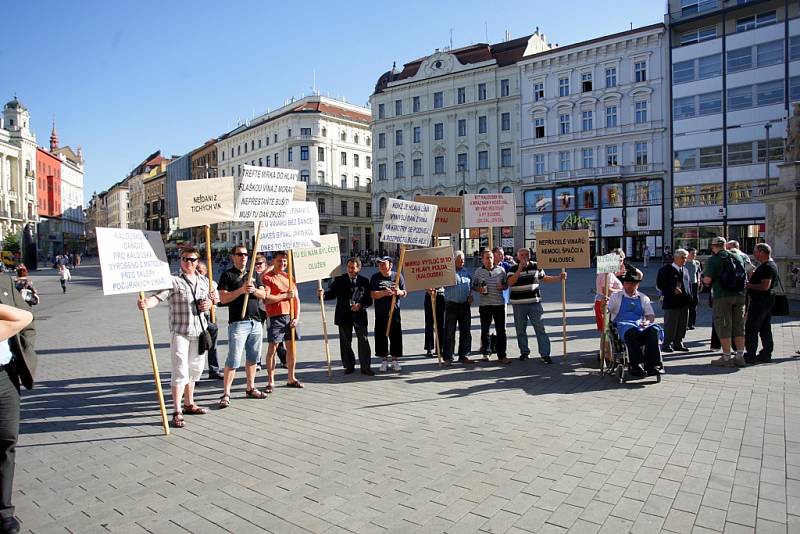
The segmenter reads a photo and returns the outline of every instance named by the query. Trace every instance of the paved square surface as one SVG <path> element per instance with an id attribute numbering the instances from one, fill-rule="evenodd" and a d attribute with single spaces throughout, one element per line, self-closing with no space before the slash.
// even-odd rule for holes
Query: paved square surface
<path id="1" fill-rule="evenodd" d="M 700 327 L 688 334 L 690 353 L 666 358 L 667 373 L 660 385 L 647 381 L 623 385 L 594 371 L 597 341 L 591 307 L 593 276 L 589 271 L 571 271 L 568 293 L 568 359 L 561 358 L 560 288 L 549 284 L 544 291 L 546 318 L 556 364 L 548 367 L 536 358 L 502 367 L 493 363 L 443 369 L 424 356 L 421 293 L 403 302 L 404 358 L 402 371 L 373 378 L 344 374 L 339 363 L 330 382 L 325 371 L 320 315 L 311 284 L 303 285 L 299 378 L 307 383 L 304 391 L 278 387 L 268 400 L 245 399 L 242 371 L 234 385 L 231 408 L 214 409 L 222 383 L 203 379 L 198 385 L 197 403 L 213 408 L 207 416 L 187 416 L 187 426 L 163 437 L 141 316 L 135 306 L 135 295 L 103 297 L 97 267 L 85 266 L 75 270 L 67 295 L 62 295 L 54 270 L 39 271 L 33 278 L 43 300 L 36 310 L 40 360 L 36 389 L 24 393 L 14 500 L 26 533 L 149 532 L 402 533 L 643 532 L 800 532 L 800 360 L 790 357 L 800 345 L 800 323 L 795 317 L 774 320 L 775 363 L 742 369 L 711 368 L 709 309 L 701 302 Z M 169 374 L 167 306 L 151 310 L 162 381 L 167 392 Z M 518 356 L 509 308 L 509 357 Z M 477 309 L 473 309 L 473 350 L 479 346 Z M 227 354 L 227 328 L 220 328 L 220 349 Z M 331 336 L 331 359 L 338 364 L 338 341 Z M 651 265 L 645 286 L 651 286 L 657 269 Z M 334 335 L 333 308 L 328 307 L 329 328 Z M 266 385 L 263 372 L 256 385 Z M 285 384 L 285 370 L 276 379 Z"/>

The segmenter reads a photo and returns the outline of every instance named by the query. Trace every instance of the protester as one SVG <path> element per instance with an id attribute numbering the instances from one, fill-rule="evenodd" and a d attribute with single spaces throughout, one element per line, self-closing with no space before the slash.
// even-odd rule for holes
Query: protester
<path id="1" fill-rule="evenodd" d="M 395 279 L 396 273 L 392 271 L 392 256 L 384 256 L 378 260 L 378 271 L 371 277 L 370 284 L 371 296 L 374 301 L 375 319 L 375 355 L 383 359 L 379 370 L 385 373 L 388 369 L 388 358 L 391 354 L 393 371 L 400 372 L 401 368 L 398 358 L 402 357 L 402 329 L 400 313 L 400 299 L 408 295 L 405 289 L 404 279 L 401 274 L 396 284 Z M 393 296 L 396 297 L 389 337 L 386 336 L 386 329 L 388 325 Z"/>
<path id="2" fill-rule="evenodd" d="M 708 260 L 705 267 L 703 282 L 706 286 L 711 286 L 713 299 L 713 318 L 715 329 L 719 337 L 723 353 L 720 358 L 711 361 L 711 365 L 727 367 L 746 366 L 742 348 L 744 344 L 745 287 L 746 276 L 744 260 L 740 254 L 725 250 L 726 240 L 722 237 L 713 237 L 711 241 L 712 256 Z M 731 352 L 732 340 L 737 349 L 733 358 Z"/>
<path id="3" fill-rule="evenodd" d="M 17 275 L 14 284 L 23 299 L 29 306 L 33 306 L 39 304 L 40 299 L 37 291 L 31 282 L 28 277 L 28 270 L 26 266 L 21 264 L 16 267 L 16 273 Z"/>
<path id="4" fill-rule="evenodd" d="M 65 294 L 66 290 L 67 281 L 71 280 L 71 274 L 69 268 L 64 265 L 59 265 L 58 272 L 60 283 L 62 289 L 62 293 Z"/>
<path id="5" fill-rule="evenodd" d="M 352 374 L 355 369 L 355 355 L 352 348 L 352 339 L 354 330 L 357 338 L 358 356 L 361 374 L 371 376 L 375 374 L 371 369 L 371 350 L 367 336 L 368 328 L 368 318 L 366 310 L 372 303 L 369 279 L 359 274 L 362 267 L 362 263 L 359 257 L 352 257 L 347 260 L 347 272 L 335 278 L 331 282 L 327 291 L 319 290 L 325 300 L 336 300 L 334 323 L 338 328 L 340 356 L 346 374 Z"/>
<path id="6" fill-rule="evenodd" d="M 440 346 L 444 339 L 445 305 L 444 293 L 443 288 L 431 288 L 425 292 L 423 308 L 424 307 L 425 330 L 424 345 L 424 349 L 427 357 L 433 357 L 436 350 L 436 337 L 438 335 Z M 436 335 L 434 335 L 434 316 L 432 303 L 434 298 L 436 307 Z"/>
<path id="7" fill-rule="evenodd" d="M 777 266 L 771 256 L 771 247 L 765 243 L 760 243 L 755 246 L 754 256 L 760 265 L 754 270 L 746 286 L 749 299 L 745 325 L 745 342 L 746 352 L 744 357 L 746 362 L 750 364 L 771 362 L 772 354 L 774 347 L 771 326 L 771 313 L 775 301 L 772 290 L 778 278 Z M 759 336 L 762 344 L 762 350 L 757 353 Z"/>
<path id="8" fill-rule="evenodd" d="M 208 331 L 211 338 L 211 345 L 207 351 L 208 373 L 208 379 L 223 379 L 223 375 L 220 372 L 217 353 L 218 325 L 210 319 L 210 310 L 204 314 Z M 208 271 L 206 263 L 202 260 L 198 260 L 197 273 L 208 278 Z M 210 281 L 213 292 L 218 290 L 216 282 Z"/>
<path id="9" fill-rule="evenodd" d="M 687 250 L 680 248 L 674 251 L 672 264 L 662 266 L 659 270 L 657 275 L 656 286 L 661 292 L 663 296 L 662 307 L 664 311 L 664 338 L 661 348 L 661 353 L 670 353 L 675 351 L 686 352 L 690 350 L 683 343 L 687 327 L 690 307 L 692 300 L 690 275 L 685 266 L 688 255 Z"/>
<path id="10" fill-rule="evenodd" d="M 472 278 L 464 267 L 465 259 L 463 251 L 459 250 L 454 254 L 455 270 L 455 285 L 444 288 L 445 330 L 443 346 L 443 358 L 447 366 L 453 361 L 455 349 L 455 335 L 457 326 L 459 332 L 458 355 L 458 361 L 465 364 L 475 363 L 467 357 L 471 351 L 471 313 L 470 306 L 473 300 L 472 295 Z"/>
<path id="11" fill-rule="evenodd" d="M 691 300 L 687 325 L 687 330 L 694 330 L 696 325 L 696 309 L 699 302 L 699 288 L 701 264 L 696 258 L 696 250 L 693 246 L 686 249 L 688 254 L 684 268 L 688 271 L 689 277 Z"/>
<path id="12" fill-rule="evenodd" d="M 170 346 L 171 354 L 171 387 L 174 411 L 172 417 L 172 426 L 178 428 L 185 427 L 184 414 L 206 414 L 208 409 L 197 406 L 194 402 L 195 383 L 201 378 L 205 361 L 205 352 L 200 352 L 198 345 L 200 336 L 206 328 L 204 315 L 218 299 L 216 293 L 211 290 L 207 278 L 197 273 L 198 250 L 192 247 L 185 247 L 181 253 L 180 274 L 172 276 L 172 287 L 137 301 L 137 305 L 140 310 L 153 308 L 165 300 L 169 299 L 169 327 L 172 334 Z M 185 404 L 181 404 L 185 395 Z"/>
<path id="13" fill-rule="evenodd" d="M 623 291 L 616 292 L 609 298 L 608 307 L 611 321 L 613 322 L 620 337 L 626 344 L 629 361 L 629 373 L 635 377 L 642 377 L 660 372 L 662 366 L 659 348 L 660 327 L 655 324 L 655 317 L 651 302 L 648 296 L 637 291 L 642 278 L 637 273 L 627 272 L 623 278 Z"/>
<path id="14" fill-rule="evenodd" d="M 272 265 L 268 265 L 267 257 L 262 253 L 257 253 L 255 257 L 254 274 L 255 279 L 263 281 L 263 275 L 268 271 L 272 271 Z M 259 298 L 258 302 L 259 314 L 262 325 L 262 332 L 263 330 L 263 325 L 267 323 L 268 319 L 265 301 Z M 261 371 L 262 367 L 261 357 L 260 356 L 256 366 L 256 371 L 257 373 Z"/>
<path id="15" fill-rule="evenodd" d="M 530 259 L 530 251 L 526 248 L 520 248 L 517 252 L 517 264 L 511 267 L 508 273 L 507 284 L 510 290 L 509 301 L 512 305 L 517 341 L 520 352 L 519 359 L 523 361 L 528 359 L 530 352 L 526 330 L 529 322 L 533 326 L 537 341 L 538 350 L 543 363 L 551 364 L 550 349 L 550 342 L 542 320 L 543 310 L 539 286 L 541 281 L 547 283 L 558 282 L 567 278 L 566 272 L 562 272 L 559 276 L 549 276 Z"/>
<path id="16" fill-rule="evenodd" d="M 29 306 L 21 299 L 12 285 L 10 277 L 0 275 L 0 479 L 0 533 L 19 533 L 21 524 L 15 517 L 15 508 L 12 501 L 16 450 L 19 431 L 20 413 L 20 384 L 27 389 L 32 389 L 37 360 L 34 348 L 35 338 L 35 330 Z"/>
<path id="17" fill-rule="evenodd" d="M 242 355 L 245 354 L 246 398 L 261 399 L 266 398 L 266 394 L 255 388 L 256 365 L 262 349 L 263 331 L 257 300 L 264 298 L 265 294 L 262 282 L 258 279 L 247 279 L 246 263 L 248 255 L 246 248 L 240 244 L 231 249 L 232 267 L 222 273 L 218 284 L 221 304 L 229 307 L 228 332 L 228 353 L 223 374 L 223 394 L 219 400 L 219 408 L 227 408 L 230 404 L 230 394 L 236 371 L 241 363 Z M 250 296 L 245 309 L 244 302 L 246 293 Z"/>
<path id="18" fill-rule="evenodd" d="M 473 275 L 473 288 L 480 294 L 479 313 L 481 325 L 481 351 L 484 361 L 488 361 L 491 351 L 489 331 L 493 321 L 496 333 L 496 345 L 495 349 L 500 363 L 507 364 L 511 362 L 507 357 L 507 340 L 505 326 L 506 319 L 505 304 L 503 297 L 503 291 L 507 288 L 506 279 L 506 274 L 502 267 L 495 265 L 493 252 L 487 249 L 483 251 L 481 257 L 482 265 L 476 269 Z"/>
<path id="19" fill-rule="evenodd" d="M 510 271 L 510 269 L 514 266 L 514 262 L 511 260 L 506 258 L 504 249 L 496 246 L 492 250 L 494 261 L 494 265 L 502 268 L 507 275 Z M 510 294 L 510 290 L 507 286 L 503 291 L 503 299 L 506 306 L 509 302 Z"/>
<path id="20" fill-rule="evenodd" d="M 295 376 L 296 362 L 296 343 L 298 338 L 297 329 L 300 313 L 300 303 L 296 284 L 290 281 L 286 270 L 288 266 L 288 257 L 286 251 L 278 251 L 273 253 L 272 265 L 273 269 L 263 275 L 262 280 L 265 291 L 264 301 L 269 322 L 267 329 L 268 346 L 267 355 L 267 361 L 268 383 L 265 391 L 270 394 L 274 389 L 275 356 L 279 344 L 284 343 L 286 347 L 287 369 L 287 380 L 286 387 L 293 388 L 304 388 L 303 384 Z"/>

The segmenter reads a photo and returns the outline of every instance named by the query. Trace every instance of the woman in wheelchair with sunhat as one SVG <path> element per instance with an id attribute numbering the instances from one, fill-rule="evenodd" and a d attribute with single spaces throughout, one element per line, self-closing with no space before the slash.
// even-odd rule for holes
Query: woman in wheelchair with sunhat
<path id="1" fill-rule="evenodd" d="M 638 291 L 641 275 L 635 272 L 629 271 L 622 278 L 623 290 L 611 295 L 608 305 L 610 317 L 620 337 L 626 344 L 629 362 L 629 374 L 633 377 L 642 377 L 661 373 L 662 365 L 659 343 L 664 334 L 662 328 L 655 324 L 655 317 L 652 305 L 648 296 Z"/>

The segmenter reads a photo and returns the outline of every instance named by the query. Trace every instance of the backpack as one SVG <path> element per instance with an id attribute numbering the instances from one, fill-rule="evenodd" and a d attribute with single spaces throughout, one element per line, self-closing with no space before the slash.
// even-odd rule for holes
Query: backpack
<path id="1" fill-rule="evenodd" d="M 740 292 L 745 289 L 746 279 L 746 272 L 742 263 L 736 260 L 733 254 L 728 254 L 722 258 L 722 266 L 719 277 L 720 284 L 726 290 L 734 292 Z"/>

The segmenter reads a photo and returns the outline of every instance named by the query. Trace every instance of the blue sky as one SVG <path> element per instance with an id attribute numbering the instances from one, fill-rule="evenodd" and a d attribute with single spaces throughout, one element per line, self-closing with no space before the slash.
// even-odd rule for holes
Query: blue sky
<path id="1" fill-rule="evenodd" d="M 538 26 L 553 43 L 564 45 L 618 31 L 663 21 L 663 0 L 620 0 L 609 3 L 587 0 L 505 0 L 501 2 L 462 0 L 458 2 L 409 0 L 402 2 L 279 2 L 242 0 L 229 2 L 171 0 L 123 2 L 94 0 L 52 1 L 17 2 L 13 18 L 5 18 L 4 30 L 19 24 L 0 44 L 0 60 L 3 66 L 0 99 L 7 102 L 15 94 L 31 110 L 31 122 L 40 146 L 48 143 L 51 121 L 55 117 L 61 145 L 82 146 L 86 160 L 85 189 L 87 198 L 124 177 L 141 160 L 159 148 L 165 155 L 182 154 L 233 127 L 237 121 L 282 105 L 286 98 L 310 93 L 315 72 L 319 91 L 365 105 L 380 74 L 391 68 L 393 60 L 399 65 L 449 45 L 451 28 L 454 48 L 484 41 L 499 42 L 507 30 L 513 38 L 529 34 Z"/>

